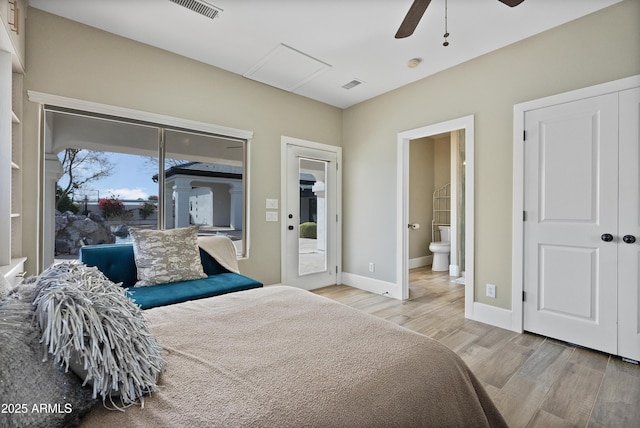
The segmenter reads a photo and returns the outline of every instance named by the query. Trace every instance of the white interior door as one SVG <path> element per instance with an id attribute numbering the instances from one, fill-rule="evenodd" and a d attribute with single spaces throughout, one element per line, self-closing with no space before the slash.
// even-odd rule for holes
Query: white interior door
<path id="1" fill-rule="evenodd" d="M 524 329 L 533 332 L 615 354 L 617 353 L 618 213 L 618 100 L 617 93 L 529 111 L 525 115 L 525 161 L 524 284 L 525 297 L 524 310 Z"/>
<path id="2" fill-rule="evenodd" d="M 282 243 L 283 249 L 282 284 L 300 287 L 308 290 L 336 284 L 338 272 L 339 236 L 338 206 L 339 184 L 337 168 L 338 157 L 337 148 L 320 149 L 315 147 L 286 143 L 284 147 L 285 154 L 284 159 L 286 172 L 283 187 L 285 194 Z"/>
<path id="3" fill-rule="evenodd" d="M 618 306 L 619 316 L 619 347 L 618 352 L 621 356 L 635 360 L 640 362 L 640 208 L 640 88 L 620 92 L 620 162 L 619 166 L 620 176 L 620 189 L 619 236 L 621 240 L 618 246 L 619 294 Z"/>

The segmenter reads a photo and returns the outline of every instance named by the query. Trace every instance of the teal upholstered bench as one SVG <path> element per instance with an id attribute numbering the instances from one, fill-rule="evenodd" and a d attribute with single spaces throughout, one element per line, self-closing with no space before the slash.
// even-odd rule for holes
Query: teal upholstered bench
<path id="1" fill-rule="evenodd" d="M 262 287 L 262 283 L 253 279 L 240 274 L 228 271 L 210 255 L 200 248 L 200 254 L 202 265 L 207 278 L 184 281 L 141 287 L 133 287 L 137 280 L 137 272 L 132 244 L 107 244 L 103 245 L 92 245 L 81 247 L 79 255 L 80 261 L 88 266 L 96 266 L 107 278 L 116 283 L 120 283 L 128 290 L 128 294 L 142 309 L 146 309 L 224 294 L 232 292 Z"/>

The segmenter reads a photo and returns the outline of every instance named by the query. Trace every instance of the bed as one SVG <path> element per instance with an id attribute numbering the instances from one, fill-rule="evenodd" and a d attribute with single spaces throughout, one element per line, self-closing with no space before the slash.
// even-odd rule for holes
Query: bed
<path id="1" fill-rule="evenodd" d="M 479 382 L 459 357 L 437 341 L 304 290 L 283 286 L 271 286 L 146 310 L 153 331 L 164 348 L 166 365 L 158 384 L 160 389 L 144 399 L 144 406 L 131 406 L 125 412 L 109 410 L 98 404 L 81 422 L 82 427 L 410 427 L 420 426 L 451 427 L 507 426 L 504 420 Z"/>

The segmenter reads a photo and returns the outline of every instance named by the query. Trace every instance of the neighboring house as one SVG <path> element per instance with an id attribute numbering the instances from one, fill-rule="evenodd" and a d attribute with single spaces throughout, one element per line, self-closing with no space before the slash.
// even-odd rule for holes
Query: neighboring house
<path id="1" fill-rule="evenodd" d="M 167 194 L 172 195 L 173 204 L 166 204 L 166 223 L 168 228 L 177 227 L 183 227 L 193 224 L 210 226 L 227 227 L 234 230 L 242 230 L 242 179 L 243 171 L 242 167 L 199 162 L 190 162 L 168 168 L 165 173 L 165 185 Z M 158 180 L 156 174 L 154 181 Z"/>
<path id="2" fill-rule="evenodd" d="M 475 227 L 476 233 L 475 300 L 508 312 L 511 304 L 511 267 L 513 160 L 513 104 L 630 76 L 640 74 L 640 1 L 628 0 L 343 110 L 252 81 L 222 70 L 33 9 L 28 10 L 26 71 L 23 92 L 35 91 L 254 131 L 250 156 L 251 250 L 250 258 L 239 261 L 242 272 L 267 284 L 280 283 L 279 223 L 265 223 L 264 199 L 280 196 L 281 176 L 280 165 L 281 135 L 343 147 L 342 271 L 362 282 L 393 283 L 396 279 L 395 264 L 397 248 L 396 225 L 397 134 L 402 131 L 469 115 L 475 115 Z M 25 100 L 23 124 L 23 170 L 31 172 L 23 177 L 23 253 L 28 256 L 27 269 L 31 275 L 40 270 L 40 185 L 42 181 L 39 120 L 40 106 Z M 487 300 L 482 291 L 486 283 L 498 285 L 497 299 Z M 375 272 L 368 272 L 369 262 L 375 262 Z"/>

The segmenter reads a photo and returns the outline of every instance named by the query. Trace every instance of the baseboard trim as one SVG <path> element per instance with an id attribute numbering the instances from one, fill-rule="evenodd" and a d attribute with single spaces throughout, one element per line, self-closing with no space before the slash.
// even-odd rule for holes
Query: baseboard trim
<path id="1" fill-rule="evenodd" d="M 401 287 L 394 283 L 383 281 L 346 272 L 342 272 L 342 284 L 350 286 L 376 294 L 389 296 L 397 299 L 401 299 Z"/>
<path id="2" fill-rule="evenodd" d="M 433 257 L 432 255 L 428 255 L 428 256 L 419 257 L 411 259 L 409 259 L 408 267 L 411 269 L 417 268 L 430 265 L 432 264 Z"/>
<path id="3" fill-rule="evenodd" d="M 513 323 L 513 311 L 478 302 L 472 302 L 473 311 L 470 319 L 500 328 L 518 332 Z M 342 284 L 350 286 L 379 295 L 386 295 L 393 298 L 401 299 L 401 287 L 394 283 L 383 281 L 346 272 L 342 272 Z"/>
<path id="4" fill-rule="evenodd" d="M 449 275 L 455 277 L 460 277 L 460 267 L 457 265 L 450 265 L 449 268 Z"/>
<path id="5" fill-rule="evenodd" d="M 477 302 L 473 302 L 473 320 L 494 326 L 509 330 L 515 331 L 512 323 L 513 311 Z"/>

